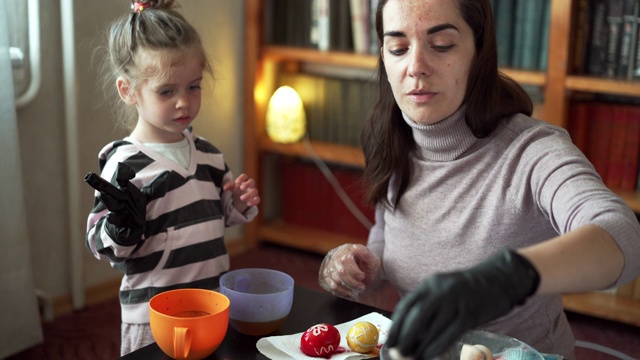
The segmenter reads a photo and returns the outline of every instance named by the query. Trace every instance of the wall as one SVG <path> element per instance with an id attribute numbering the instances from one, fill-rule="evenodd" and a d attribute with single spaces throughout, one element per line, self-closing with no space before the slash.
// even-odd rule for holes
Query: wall
<path id="1" fill-rule="evenodd" d="M 80 188 L 73 190 L 80 192 L 80 222 L 70 225 L 67 219 L 71 216 L 68 202 L 66 138 L 65 123 L 60 5 L 60 1 L 41 1 L 42 71 L 43 85 L 34 102 L 18 110 L 19 134 L 22 161 L 28 229 L 35 285 L 54 298 L 68 296 L 71 291 L 71 243 L 82 243 L 82 281 L 85 288 L 120 279 L 120 273 L 110 268 L 109 263 L 96 260 L 84 245 L 84 238 L 69 239 L 71 225 L 84 234 L 86 217 L 92 205 L 92 190 L 82 182 Z M 227 162 L 233 171 L 238 174 L 242 171 L 242 84 L 243 2 L 223 0 L 183 0 L 181 12 L 199 29 L 208 52 L 211 56 L 217 78 L 214 85 L 212 81 L 205 82 L 202 109 L 194 124 L 196 132 L 212 141 L 225 153 Z M 115 131 L 110 108 L 102 102 L 102 93 L 98 86 L 97 62 L 93 57 L 95 47 L 103 43 L 105 28 L 109 22 L 130 10 L 128 1 L 86 1 L 76 0 L 74 5 L 76 54 L 78 132 L 79 148 L 79 172 L 71 175 L 80 180 L 88 171 L 98 171 L 97 154 L 103 145 L 124 135 Z M 239 238 L 242 229 L 231 229 L 227 235 L 228 239 Z"/>

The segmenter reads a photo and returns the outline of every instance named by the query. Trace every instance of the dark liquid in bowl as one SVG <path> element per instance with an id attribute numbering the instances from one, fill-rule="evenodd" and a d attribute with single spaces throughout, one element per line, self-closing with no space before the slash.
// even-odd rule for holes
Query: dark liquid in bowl
<path id="1" fill-rule="evenodd" d="M 203 311 L 194 310 L 191 310 L 187 311 L 183 311 L 173 314 L 174 317 L 191 318 L 205 316 L 210 315 L 210 313 Z"/>
<path id="2" fill-rule="evenodd" d="M 239 332 L 247 335 L 258 336 L 269 334 L 279 328 L 282 323 L 286 320 L 287 317 L 275 320 L 266 322 L 249 322 L 230 319 L 230 324 Z"/>

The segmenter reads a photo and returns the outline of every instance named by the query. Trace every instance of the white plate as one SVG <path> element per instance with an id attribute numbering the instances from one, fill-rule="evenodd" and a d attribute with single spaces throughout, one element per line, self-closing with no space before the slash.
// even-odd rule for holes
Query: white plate
<path id="1" fill-rule="evenodd" d="M 489 348 L 493 352 L 494 359 L 511 360 L 544 360 L 543 356 L 530 346 L 514 338 L 479 330 L 471 330 L 464 334 L 460 340 L 449 350 L 444 354 L 432 360 L 460 360 L 460 352 L 463 344 L 468 344 L 472 345 L 481 344 Z M 388 354 L 388 349 L 384 345 L 380 352 L 380 360 L 391 360 Z"/>

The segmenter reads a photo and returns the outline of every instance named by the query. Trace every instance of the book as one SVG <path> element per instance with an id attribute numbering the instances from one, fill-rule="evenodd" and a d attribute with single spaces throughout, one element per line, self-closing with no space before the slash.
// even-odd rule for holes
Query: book
<path id="1" fill-rule="evenodd" d="M 303 47 L 308 47 L 312 46 L 311 34 L 312 0 L 268 0 L 265 5 L 264 30 L 265 42 L 270 44 Z"/>
<path id="2" fill-rule="evenodd" d="M 501 67 L 508 67 L 512 66 L 512 48 L 514 29 L 514 16 L 515 0 L 500 0 L 495 2 L 495 14 L 496 32 L 498 52 L 498 65 Z"/>
<path id="3" fill-rule="evenodd" d="M 588 147 L 589 141 L 590 106 L 590 103 L 585 101 L 570 102 L 568 129 L 569 133 L 574 144 L 580 149 L 582 153 L 586 155 Z"/>
<path id="4" fill-rule="evenodd" d="M 590 21 L 591 25 L 591 29 L 588 53 L 587 66 L 587 74 L 595 76 L 604 76 L 606 73 L 605 66 L 607 58 L 607 46 L 609 37 L 608 33 L 609 27 L 607 24 L 608 4 L 608 0 L 591 0 L 590 7 L 592 11 Z"/>
<path id="5" fill-rule="evenodd" d="M 609 0 L 608 5 L 607 23 L 608 29 L 608 37 L 606 50 L 605 77 L 612 78 L 616 78 L 617 66 L 619 61 L 620 55 L 621 39 L 623 27 L 623 17 L 626 3 L 634 0 Z"/>
<path id="6" fill-rule="evenodd" d="M 309 160 L 293 160 L 282 158 L 279 163 L 281 176 L 280 187 L 282 201 L 280 211 L 282 220 L 289 224 L 307 227 L 366 239 L 369 230 L 359 221 L 345 204 L 329 181 L 317 166 Z M 357 208 L 369 221 L 373 222 L 374 210 L 364 204 L 364 192 L 360 181 L 362 174 L 362 170 L 340 166 L 330 166 L 329 170 L 339 185 Z"/>
<path id="7" fill-rule="evenodd" d="M 380 50 L 380 45 L 378 42 L 378 38 L 376 26 L 376 16 L 379 0 L 370 0 L 370 9 L 369 13 L 370 17 L 370 23 L 369 27 L 370 31 L 370 54 L 374 55 L 378 55 Z"/>
<path id="8" fill-rule="evenodd" d="M 370 42 L 369 38 L 370 34 L 369 27 L 370 18 L 369 13 L 370 9 L 369 0 L 349 0 L 350 8 L 353 48 L 355 53 L 365 54 L 369 52 Z"/>
<path id="9" fill-rule="evenodd" d="M 572 27 L 572 52 L 570 57 L 569 72 L 572 74 L 580 75 L 586 73 L 586 69 L 587 51 L 591 25 L 589 19 L 590 17 L 589 0 L 577 0 L 575 6 L 576 6 L 575 19 L 575 26 Z"/>
<path id="10" fill-rule="evenodd" d="M 287 4 L 287 0 L 266 0 L 264 16 L 264 40 L 266 44 L 281 45 L 286 45 L 287 39 L 287 17 L 288 13 Z"/>
<path id="11" fill-rule="evenodd" d="M 309 34 L 311 48 L 312 47 L 318 48 L 319 35 L 318 22 L 318 0 L 311 0 L 310 9 L 310 25 Z"/>
<path id="12" fill-rule="evenodd" d="M 633 35 L 637 33 L 638 20 L 640 4 L 637 0 L 629 0 L 626 6 L 627 6 L 623 15 L 623 19 L 621 40 L 619 62 L 616 72 L 616 77 L 622 79 L 627 79 L 631 80 L 633 77 L 632 69 L 633 71 L 633 59 L 635 55 L 635 51 L 637 40 L 636 36 Z"/>
<path id="13" fill-rule="evenodd" d="M 330 78 L 328 77 L 324 79 L 325 85 L 325 100 L 324 104 L 325 112 L 325 118 L 323 122 L 325 129 L 323 141 L 334 143 L 339 143 L 340 129 L 343 121 L 342 116 L 343 111 L 342 110 L 345 103 L 347 101 L 342 94 L 342 89 L 341 80 L 337 78 Z"/>
<path id="14" fill-rule="evenodd" d="M 620 189 L 628 191 L 634 190 L 637 182 L 638 163 L 640 160 L 640 107 L 630 105 L 626 107 L 625 126 L 626 129 L 625 134 L 622 173 L 621 178 Z"/>
<path id="15" fill-rule="evenodd" d="M 605 184 L 612 189 L 619 189 L 621 185 L 623 166 L 623 159 L 625 147 L 625 136 L 627 120 L 626 117 L 626 106 L 619 104 L 611 105 L 612 109 L 612 118 L 610 119 L 611 127 L 608 156 L 605 179 Z"/>
<path id="16" fill-rule="evenodd" d="M 346 80 L 342 80 L 342 89 L 344 98 L 343 105 L 341 135 L 339 139 L 340 144 L 352 146 L 359 146 L 359 140 L 358 136 L 360 131 L 362 111 L 361 108 L 363 97 L 363 90 L 361 85 L 362 81 L 360 80 Z"/>
<path id="17" fill-rule="evenodd" d="M 541 35 L 539 47 L 539 55 L 537 64 L 536 69 L 542 71 L 546 71 L 548 62 L 548 48 L 550 32 L 551 6 L 550 0 L 543 0 L 543 7 L 541 23 L 542 34 Z"/>
<path id="18" fill-rule="evenodd" d="M 514 67 L 530 70 L 537 70 L 540 66 L 539 62 L 541 53 L 542 39 L 545 35 L 544 28 L 545 4 L 548 4 L 548 0 L 539 0 L 535 1 L 527 0 L 517 0 L 517 15 L 516 20 L 514 54 Z"/>
<path id="19" fill-rule="evenodd" d="M 330 10 L 330 0 L 316 0 L 315 7 L 316 5 L 315 14 L 317 18 L 317 45 L 318 49 L 322 51 L 326 51 L 330 49 L 331 45 L 331 37 Z"/>
<path id="20" fill-rule="evenodd" d="M 636 16 L 633 23 L 631 39 L 631 55 L 630 53 L 631 61 L 629 71 L 629 79 L 640 78 L 640 0 L 636 0 L 635 10 Z"/>
<path id="21" fill-rule="evenodd" d="M 592 116 L 589 131 L 589 142 L 587 156 L 594 166 L 597 172 L 606 184 L 607 167 L 609 147 L 611 130 L 611 120 L 613 117 L 612 110 L 613 108 L 610 104 L 602 102 L 598 102 L 591 105 L 591 112 Z"/>
<path id="22" fill-rule="evenodd" d="M 351 52 L 353 49 L 353 42 L 351 24 L 350 3 L 346 0 L 330 0 L 329 11 L 329 22 L 330 44 L 329 49 L 336 51 Z"/>
<path id="23" fill-rule="evenodd" d="M 518 68 L 522 68 L 524 65 L 524 60 L 525 32 L 527 25 L 527 16 L 528 8 L 531 3 L 539 2 L 540 1 L 522 0 L 515 0 L 513 11 L 513 28 L 509 31 L 513 31 L 513 35 L 511 47 L 511 62 L 509 67 Z"/>
<path id="24" fill-rule="evenodd" d="M 329 207 L 331 210 L 330 220 L 328 226 L 328 230 L 343 234 L 361 238 L 367 238 L 369 231 L 356 217 L 342 199 L 333 191 L 328 198 L 330 202 Z M 364 205 L 364 190 L 361 182 L 362 170 L 339 166 L 330 168 L 336 180 L 347 196 L 355 207 L 355 211 L 361 212 L 369 221 L 373 223 L 374 213 L 373 209 Z"/>
<path id="25" fill-rule="evenodd" d="M 328 111 L 326 105 L 327 102 L 326 97 L 327 92 L 326 87 L 326 79 L 318 76 L 319 77 L 314 77 L 314 87 L 315 89 L 313 106 L 314 118 L 314 122 L 311 129 L 312 133 L 311 139 L 315 140 L 324 141 L 328 138 L 327 121 L 326 119 Z"/>

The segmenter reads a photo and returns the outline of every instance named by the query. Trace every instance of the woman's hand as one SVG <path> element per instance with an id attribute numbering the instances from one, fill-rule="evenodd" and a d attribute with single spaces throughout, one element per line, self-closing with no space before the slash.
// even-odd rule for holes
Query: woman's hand
<path id="1" fill-rule="evenodd" d="M 319 273 L 319 283 L 322 288 L 336 296 L 353 300 L 357 300 L 359 296 L 369 287 L 379 281 L 380 275 L 381 262 L 378 256 L 365 246 L 357 244 L 345 244 L 329 251 L 322 262 Z"/>
<path id="2" fill-rule="evenodd" d="M 502 316 L 518 305 L 523 304 L 527 298 L 535 293 L 540 283 L 539 273 L 528 260 L 514 251 L 508 249 L 494 255 L 482 263 L 466 270 L 436 274 L 428 278 L 417 288 L 401 299 L 393 313 L 392 319 L 393 323 L 385 345 L 389 347 L 389 354 L 392 359 L 404 359 L 408 356 L 417 359 L 430 358 L 440 355 L 466 331 Z"/>

